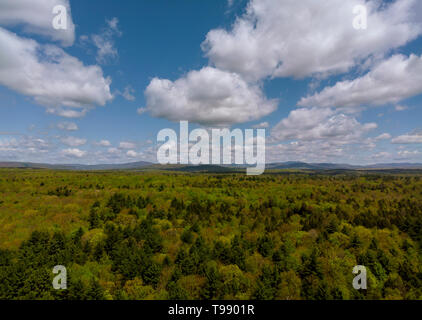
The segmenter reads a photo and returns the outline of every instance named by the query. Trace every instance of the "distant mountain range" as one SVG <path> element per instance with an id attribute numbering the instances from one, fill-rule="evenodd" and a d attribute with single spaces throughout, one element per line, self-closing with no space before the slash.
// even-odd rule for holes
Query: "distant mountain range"
<path id="1" fill-rule="evenodd" d="M 333 170 L 337 169 L 350 170 L 378 169 L 422 169 L 422 163 L 383 163 L 368 165 L 356 165 L 344 164 L 322 163 L 315 163 L 293 162 L 283 162 L 281 163 L 271 163 L 266 166 L 267 169 L 295 169 L 318 170 Z"/>
<path id="2" fill-rule="evenodd" d="M 84 171 L 97 170 L 126 170 L 143 168 L 148 167 L 154 164 L 150 162 L 141 161 L 139 162 L 128 163 L 120 164 L 105 164 L 93 165 L 71 164 L 47 164 L 41 163 L 19 162 L 0 162 L 0 168 L 17 168 L 40 169 L 44 169 L 67 170 L 80 170 Z"/>
<path id="3" fill-rule="evenodd" d="M 154 169 L 178 171 L 189 172 L 237 172 L 245 168 L 238 165 L 234 166 L 204 165 L 171 165 L 165 166 L 154 163 L 143 161 L 138 162 L 119 164 L 102 164 L 94 165 L 72 164 L 53 164 L 22 162 L 0 162 L 0 168 L 44 169 L 65 170 L 80 170 L 84 171 L 101 170 L 123 170 L 146 169 Z M 294 162 L 289 162 L 271 163 L 266 165 L 266 170 L 280 170 L 285 169 L 308 170 L 375 170 L 380 169 L 422 169 L 422 163 L 384 163 L 360 166 L 358 165 L 340 164 L 328 163 L 316 163 Z"/>

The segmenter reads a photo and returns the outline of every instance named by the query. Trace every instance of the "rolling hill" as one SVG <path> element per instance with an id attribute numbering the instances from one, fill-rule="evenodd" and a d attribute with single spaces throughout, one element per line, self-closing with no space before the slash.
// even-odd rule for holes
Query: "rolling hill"
<path id="1" fill-rule="evenodd" d="M 53 164 L 22 162 L 0 162 L 0 168 L 44 169 L 63 170 L 79 170 L 83 171 L 106 170 L 127 170 L 146 169 L 167 170 L 187 172 L 210 172 L 231 173 L 243 171 L 244 167 L 240 166 L 216 165 L 162 165 L 150 162 L 142 161 L 137 162 L 118 164 L 99 164 L 95 165 L 73 164 Z M 324 163 L 310 163 L 290 161 L 291 162 L 270 163 L 266 165 L 266 170 L 284 170 L 288 169 L 305 170 L 380 170 L 403 169 L 422 169 L 422 163 L 382 163 L 362 166 L 346 164 Z"/>

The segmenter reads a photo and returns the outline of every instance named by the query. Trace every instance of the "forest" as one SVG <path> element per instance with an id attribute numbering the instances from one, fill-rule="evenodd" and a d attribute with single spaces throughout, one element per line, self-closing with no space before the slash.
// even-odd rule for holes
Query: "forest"
<path id="1" fill-rule="evenodd" d="M 73 300 L 161 300 L 196 299 L 283 300 L 422 299 L 422 174 L 417 172 L 348 172 L 333 174 L 288 171 L 270 172 L 260 176 L 238 174 L 119 171 L 88 172 L 20 169 L 0 169 L 0 299 Z M 353 268 L 356 264 L 367 267 L 367 290 L 353 289 Z M 57 264 L 67 268 L 67 290 L 55 290 L 51 284 L 55 275 L 52 271 Z"/>

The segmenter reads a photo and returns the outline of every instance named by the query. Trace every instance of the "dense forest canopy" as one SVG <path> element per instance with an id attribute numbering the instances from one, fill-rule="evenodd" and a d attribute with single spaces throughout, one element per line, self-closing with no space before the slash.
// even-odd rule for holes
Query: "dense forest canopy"
<path id="1" fill-rule="evenodd" d="M 330 175 L 286 172 L 251 177 L 240 174 L 200 174 L 149 172 L 68 172 L 42 170 L 7 170 L 0 170 L 0 299 L 301 299 L 422 299 L 422 175 L 407 173 L 400 174 L 358 173 Z M 52 286 L 52 268 L 57 265 L 67 266 L 68 290 L 55 290 Z M 354 290 L 352 268 L 357 265 L 367 266 L 368 290 Z"/>

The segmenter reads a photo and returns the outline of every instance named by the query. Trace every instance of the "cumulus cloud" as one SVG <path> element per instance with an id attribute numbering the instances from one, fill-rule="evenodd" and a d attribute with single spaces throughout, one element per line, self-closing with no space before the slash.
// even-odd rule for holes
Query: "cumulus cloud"
<path id="1" fill-rule="evenodd" d="M 75 148 L 68 148 L 70 149 L 65 149 L 61 151 L 61 154 L 66 157 L 80 158 L 84 157 L 87 153 L 86 151 L 83 151 L 79 149 Z"/>
<path id="2" fill-rule="evenodd" d="M 268 128 L 269 127 L 269 123 L 267 122 L 262 122 L 253 126 L 254 129 L 264 128 Z"/>
<path id="3" fill-rule="evenodd" d="M 402 150 L 397 153 L 397 154 L 399 158 L 406 159 L 410 159 L 415 157 L 421 155 L 421 152 L 417 150 Z"/>
<path id="4" fill-rule="evenodd" d="M 139 156 L 138 153 L 133 150 L 128 150 L 130 151 L 127 151 L 126 155 L 131 158 L 135 158 Z"/>
<path id="5" fill-rule="evenodd" d="M 0 151 L 21 151 L 24 149 L 28 151 L 39 152 L 47 151 L 50 145 L 46 140 L 39 138 L 28 136 L 23 136 L 19 139 L 14 138 L 0 139 Z"/>
<path id="6" fill-rule="evenodd" d="M 381 151 L 383 152 L 380 152 L 376 153 L 371 156 L 372 159 L 377 159 L 375 160 L 379 161 L 379 159 L 383 159 L 385 162 L 385 159 L 390 159 L 392 156 L 393 155 L 389 152 Z"/>
<path id="7" fill-rule="evenodd" d="M 102 148 L 110 145 L 107 140 L 103 140 L 99 143 L 93 143 L 89 151 L 80 149 L 78 143 L 70 143 L 68 147 L 63 147 L 62 141 L 46 136 L 39 137 L 26 135 L 20 135 L 15 137 L 9 134 L 5 133 L 0 136 L 0 157 L 1 161 L 15 161 L 58 164 L 79 163 L 89 164 L 114 163 L 126 163 L 132 161 L 137 158 L 147 161 L 156 161 L 156 150 L 154 146 L 147 146 L 146 142 L 138 150 L 114 148 Z"/>
<path id="8" fill-rule="evenodd" d="M 327 0 L 323 2 L 311 0 L 286 0 L 281 2 L 277 0 L 252 0 L 248 3 L 245 13 L 237 19 L 230 30 L 220 29 L 210 30 L 201 46 L 213 66 L 190 72 L 176 81 L 154 78 L 145 91 L 147 107 L 138 109 L 139 115 L 148 110 L 152 116 L 164 118 L 171 121 L 188 120 L 202 125 L 229 126 L 233 124 L 256 120 L 276 110 L 277 100 L 267 100 L 261 89 L 261 80 L 267 77 L 293 77 L 298 78 L 317 75 L 320 77 L 349 71 L 358 65 L 369 67 L 373 61 L 381 58 L 392 49 L 402 46 L 422 34 L 422 25 L 416 12 L 422 12 L 421 7 L 416 0 L 397 0 L 385 5 L 376 0 Z M 353 9 L 358 5 L 367 5 L 369 26 L 364 32 L 353 27 L 353 21 L 356 17 Z"/>
<path id="9" fill-rule="evenodd" d="M 13 27 L 14 26 L 20 25 L 24 27 L 24 32 L 31 34 L 38 34 L 44 36 L 46 36 L 55 41 L 60 41 L 62 45 L 69 46 L 73 44 L 75 37 L 75 27 L 71 15 L 71 8 L 68 0 L 2 0 L 0 3 L 0 25 Z M 53 13 L 53 8 L 59 5 L 64 6 L 67 10 L 67 28 L 62 30 L 63 29 L 57 30 L 52 27 L 52 22 L 55 15 Z"/>
<path id="10" fill-rule="evenodd" d="M 136 148 L 136 144 L 131 142 L 129 142 L 123 141 L 125 142 L 120 142 L 119 147 L 119 148 L 124 149 L 132 149 Z"/>
<path id="11" fill-rule="evenodd" d="M 364 134 L 377 127 L 376 123 L 371 123 L 361 124 L 353 117 L 343 114 L 337 114 L 334 110 L 314 108 L 311 109 L 304 108 L 291 111 L 288 117 L 282 120 L 271 130 L 271 139 L 278 141 L 298 140 L 305 141 L 328 140 L 337 144 L 344 144 L 358 142 Z"/>
<path id="12" fill-rule="evenodd" d="M 152 116 L 163 118 L 173 121 L 186 120 L 204 125 L 228 125 L 256 120 L 273 112 L 277 107 L 277 101 L 266 99 L 259 86 L 249 84 L 237 74 L 223 71 L 210 67 L 205 67 L 198 71 L 191 71 L 185 76 L 173 82 L 169 80 L 154 78 L 145 90 L 145 94 L 147 102 L 147 109 Z"/>
<path id="13" fill-rule="evenodd" d="M 354 107 L 367 104 L 370 105 L 381 105 L 389 103 L 396 103 L 405 99 L 422 93 L 422 58 L 412 54 L 408 57 L 400 54 L 397 54 L 375 66 L 372 70 L 362 77 L 352 80 L 338 82 L 334 86 L 325 88 L 320 92 L 314 95 L 304 98 L 299 101 L 299 106 L 339 107 Z"/>
<path id="14" fill-rule="evenodd" d="M 85 139 L 69 136 L 67 137 L 65 137 L 61 138 L 61 142 L 67 145 L 72 147 L 76 147 L 81 146 L 86 144 L 87 140 Z"/>
<path id="15" fill-rule="evenodd" d="M 393 141 L 390 141 L 394 144 L 422 144 L 422 132 L 414 132 L 416 133 L 412 133 L 404 135 L 399 136 L 391 140 Z"/>
<path id="16" fill-rule="evenodd" d="M 97 141 L 96 145 L 104 147 L 108 147 L 112 145 L 111 144 L 110 141 L 106 140 L 102 140 L 98 142 Z"/>
<path id="17" fill-rule="evenodd" d="M 292 141 L 292 142 L 267 145 L 266 150 L 266 159 L 267 163 L 275 162 L 290 161 L 317 162 L 335 162 L 349 155 L 347 146 L 334 144 L 327 141 L 316 143 L 309 141 Z"/>
<path id="18" fill-rule="evenodd" d="M 361 141 L 361 148 L 369 150 L 372 150 L 376 148 L 378 142 L 391 139 L 392 137 L 391 135 L 387 133 L 383 133 L 375 137 L 369 137 Z"/>
<path id="19" fill-rule="evenodd" d="M 72 122 L 61 122 L 57 124 L 57 128 L 61 130 L 70 131 L 77 131 L 79 129 L 76 123 Z"/>
<path id="20" fill-rule="evenodd" d="M 71 109 L 72 108 L 54 107 L 47 107 L 46 112 L 47 110 L 47 113 L 56 115 L 61 117 L 68 118 L 80 118 L 84 117 L 87 113 L 88 112 L 88 108 L 83 108 L 79 110 Z"/>
<path id="21" fill-rule="evenodd" d="M 267 143 L 267 158 L 268 162 L 291 161 L 323 162 L 332 161 L 336 162 L 340 159 L 353 161 L 353 155 L 357 153 L 360 148 L 373 148 L 373 140 L 365 137 L 368 133 L 378 126 L 374 123 L 360 123 L 352 116 L 340 113 L 336 110 L 315 108 L 304 108 L 291 111 L 288 117 L 283 119 L 276 125 L 272 128 L 270 136 Z"/>
<path id="22" fill-rule="evenodd" d="M 34 162 L 39 161 L 44 161 L 46 157 L 50 154 L 54 147 L 51 143 L 42 138 L 30 136 L 23 135 L 18 138 L 9 138 L 11 137 L 0 138 L 0 159 L 3 161 L 30 161 Z"/>
<path id="23" fill-rule="evenodd" d="M 317 74 L 321 76 L 349 71 L 353 67 L 369 58 L 381 56 L 390 50 L 404 45 L 421 34 L 422 30 L 420 22 L 421 6 L 418 0 L 398 0 L 386 5 L 377 0 L 327 0 L 323 1 L 307 0 L 250 0 L 245 13 L 237 19 L 230 30 L 220 29 L 211 30 L 207 35 L 202 47 L 206 54 L 217 68 L 241 74 L 247 79 L 257 80 L 268 76 L 277 77 L 294 77 L 299 78 Z M 355 18 L 353 10 L 356 5 L 365 5 L 368 9 L 368 28 L 364 30 L 355 30 L 352 23 Z"/>
<path id="24" fill-rule="evenodd" d="M 115 154 L 120 153 L 120 150 L 117 148 L 111 147 L 113 148 L 110 148 L 106 151 L 110 154 Z"/>
<path id="25" fill-rule="evenodd" d="M 375 138 L 376 141 L 385 140 L 387 140 L 391 139 L 391 135 L 387 133 L 384 133 L 380 135 Z"/>
<path id="26" fill-rule="evenodd" d="M 69 55 L 55 45 L 41 45 L 33 40 L 20 37 L 0 27 L 0 84 L 29 97 L 33 97 L 36 102 L 47 107 L 48 112 L 67 117 L 84 116 L 86 109 L 96 105 L 104 106 L 112 97 L 110 90 L 111 79 L 103 76 L 102 68 L 95 66 L 86 66 L 76 58 Z"/>

